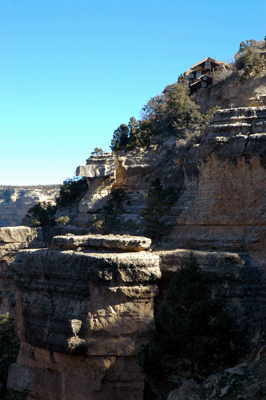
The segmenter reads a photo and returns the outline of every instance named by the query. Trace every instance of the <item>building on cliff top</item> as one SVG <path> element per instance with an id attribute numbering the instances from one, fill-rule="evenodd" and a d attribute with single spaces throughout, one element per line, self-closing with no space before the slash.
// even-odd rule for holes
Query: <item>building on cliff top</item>
<path id="1" fill-rule="evenodd" d="M 192 94 L 201 88 L 206 88 L 214 82 L 215 76 L 215 72 L 222 69 L 226 69 L 226 63 L 223 61 L 218 61 L 210 57 L 208 57 L 190 67 L 190 70 L 185 73 L 189 76 L 189 81 L 190 93 Z"/>

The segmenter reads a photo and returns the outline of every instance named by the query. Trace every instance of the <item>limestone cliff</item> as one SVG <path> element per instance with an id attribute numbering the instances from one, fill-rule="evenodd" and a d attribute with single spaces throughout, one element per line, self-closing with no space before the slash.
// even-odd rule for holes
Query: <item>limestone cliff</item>
<path id="1" fill-rule="evenodd" d="M 12 269 L 15 275 L 16 295 L 16 322 L 21 343 L 21 348 L 17 363 L 11 366 L 8 385 L 20 391 L 29 389 L 29 398 L 75 400 L 116 398 L 122 400 L 142 400 L 144 381 L 136 360 L 136 351 L 146 337 L 148 329 L 153 325 L 154 297 L 158 290 L 156 283 L 161 275 L 158 255 L 143 251 L 151 242 L 142 238 L 110 237 L 105 238 L 84 236 L 86 237 L 63 236 L 54 238 L 54 249 L 27 250 L 19 252 Z M 119 247 L 119 253 L 115 248 L 115 240 Z M 63 250 L 64 247 L 75 250 Z"/>
<path id="2" fill-rule="evenodd" d="M 16 226 L 21 225 L 23 217 L 27 214 L 28 210 L 38 202 L 49 201 L 53 202 L 58 194 L 60 189 L 60 185 L 48 185 L 46 186 L 0 186 L 0 227 L 11 226 Z"/>
<path id="3" fill-rule="evenodd" d="M 91 200 L 83 199 L 80 208 L 80 217 L 90 229 L 93 212 L 101 212 L 102 204 L 106 201 L 111 190 L 121 187 L 127 193 L 130 201 L 125 203 L 125 218 L 140 221 L 139 212 L 145 203 L 143 196 L 150 188 L 154 177 L 159 177 L 165 187 L 172 185 L 178 194 L 178 199 L 172 207 L 169 217 L 176 224 L 163 245 L 174 248 L 188 248 L 249 251 L 256 257 L 264 257 L 265 253 L 264 239 L 265 233 L 265 201 L 266 191 L 264 182 L 266 178 L 265 159 L 266 117 L 266 107 L 244 107 L 232 109 L 219 110 L 203 135 L 195 132 L 188 141 L 171 136 L 156 137 L 149 148 L 124 153 L 118 152 L 113 162 L 116 167 L 116 177 L 109 184 L 108 190 L 103 191 L 100 184 L 95 190 L 102 199 L 98 209 L 91 208 Z"/>
<path id="4" fill-rule="evenodd" d="M 29 389 L 28 399 L 100 400 L 108 398 L 142 400 L 144 382 L 136 361 L 136 351 L 147 336 L 147 330 L 153 323 L 153 313 L 162 298 L 171 277 L 193 250 L 202 268 L 210 273 L 209 283 L 214 291 L 227 299 L 240 322 L 247 325 L 254 345 L 265 345 L 266 329 L 265 287 L 266 189 L 266 107 L 259 107 L 246 107 L 218 110 L 213 120 L 204 133 L 194 130 L 188 140 L 166 135 L 156 136 L 147 149 L 91 157 L 84 166 L 78 168 L 78 174 L 86 178 L 90 188 L 80 201 L 75 222 L 84 229 L 82 236 L 70 234 L 73 227 L 64 227 L 65 233 L 54 237 L 50 248 L 20 249 L 15 260 L 9 260 L 10 277 L 13 273 L 12 288 L 15 317 L 21 342 L 21 348 L 17 363 L 10 366 L 9 385 L 19 390 Z M 129 197 L 124 202 L 124 219 L 135 223 L 136 233 L 141 231 L 141 218 L 139 213 L 145 203 L 143 196 L 148 192 L 155 177 L 159 177 L 165 188 L 171 184 L 176 190 L 177 198 L 166 217 L 174 224 L 170 233 L 150 248 L 150 239 L 111 236 L 107 237 L 91 235 L 93 216 L 101 214 L 112 190 L 122 188 Z M 36 248 L 33 242 L 23 240 Z"/>
<path id="5" fill-rule="evenodd" d="M 266 75 L 264 74 L 256 76 L 251 79 L 241 79 L 238 73 L 234 72 L 226 78 L 211 85 L 207 88 L 202 88 L 192 95 L 192 99 L 200 106 L 200 112 L 205 113 L 210 108 L 218 106 L 222 109 L 253 106 L 266 106 Z"/>

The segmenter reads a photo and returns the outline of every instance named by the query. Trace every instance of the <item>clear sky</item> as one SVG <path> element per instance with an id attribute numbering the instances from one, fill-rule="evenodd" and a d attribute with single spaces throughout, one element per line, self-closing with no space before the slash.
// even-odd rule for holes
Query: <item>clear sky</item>
<path id="1" fill-rule="evenodd" d="M 208 56 L 226 61 L 231 61 L 241 41 L 250 39 L 263 40 L 266 34 L 266 1 L 228 0 L 152 0 L 0 0 L 0 47 L 1 53 L 0 76 L 0 130 L 1 134 L 0 151 L 0 185 L 29 185 L 62 183 L 65 179 L 74 175 L 77 166 L 84 164 L 96 146 L 108 151 L 114 130 L 122 123 L 127 123 L 132 115 L 139 119 L 142 106 L 152 97 L 161 92 L 166 85 L 176 82 L 178 76 L 195 63 Z"/>

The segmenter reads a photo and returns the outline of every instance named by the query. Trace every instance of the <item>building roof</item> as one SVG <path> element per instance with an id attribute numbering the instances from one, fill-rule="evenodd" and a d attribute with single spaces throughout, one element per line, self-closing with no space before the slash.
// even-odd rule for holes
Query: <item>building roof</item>
<path id="1" fill-rule="evenodd" d="M 226 63 L 223 61 L 218 61 L 210 57 L 206 57 L 206 58 L 202 60 L 194 65 L 190 67 L 191 70 L 198 66 L 199 65 L 205 62 L 206 61 L 210 61 L 218 65 L 223 65 Z"/>

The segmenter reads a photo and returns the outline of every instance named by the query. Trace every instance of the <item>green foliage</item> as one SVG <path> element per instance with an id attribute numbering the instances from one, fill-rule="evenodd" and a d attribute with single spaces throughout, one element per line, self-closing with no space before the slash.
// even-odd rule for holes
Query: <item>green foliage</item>
<path id="1" fill-rule="evenodd" d="M 55 218 L 55 223 L 61 225 L 67 225 L 69 223 L 70 219 L 68 216 L 62 216 L 58 217 L 56 220 Z"/>
<path id="2" fill-rule="evenodd" d="M 246 42 L 242 41 L 240 44 L 239 52 L 236 54 L 235 58 L 239 69 L 244 69 L 244 72 L 242 76 L 245 79 L 249 78 L 253 75 L 257 75 L 261 73 L 265 67 L 265 61 L 264 56 L 261 56 L 257 44 L 256 40 L 247 40 Z"/>
<path id="3" fill-rule="evenodd" d="M 40 226 L 54 226 L 55 224 L 55 219 L 54 215 L 56 211 L 56 207 L 46 202 L 42 202 L 44 203 L 39 203 L 35 204 L 32 208 L 30 208 L 28 212 L 32 214 L 33 218 L 32 225 L 37 227 Z"/>
<path id="4" fill-rule="evenodd" d="M 143 106 L 141 120 L 137 121 L 134 117 L 130 118 L 128 125 L 122 123 L 114 132 L 110 147 L 112 151 L 122 150 L 127 151 L 136 148 L 144 148 L 149 145 L 152 136 L 164 132 L 182 137 L 184 128 L 189 129 L 199 126 L 204 129 L 213 114 L 214 109 L 210 110 L 203 116 L 199 111 L 199 107 L 190 97 L 189 92 L 188 77 L 185 75 L 180 75 L 177 83 L 166 86 L 162 93 L 150 99 L 147 104 Z"/>
<path id="5" fill-rule="evenodd" d="M 102 155 L 103 153 L 103 149 L 101 148 L 95 147 L 97 148 L 94 148 L 93 152 L 90 153 L 93 155 Z"/>
<path id="6" fill-rule="evenodd" d="M 104 224 L 104 222 L 102 218 L 96 215 L 93 215 L 92 232 L 94 233 L 98 233 L 103 232 Z"/>
<path id="7" fill-rule="evenodd" d="M 215 106 L 215 107 L 208 109 L 206 113 L 202 115 L 201 127 L 204 128 L 208 125 L 214 116 L 216 112 L 220 107 L 219 106 Z"/>
<path id="8" fill-rule="evenodd" d="M 112 151 L 122 150 L 126 149 L 127 143 L 128 145 L 129 135 L 129 127 L 125 124 L 121 124 L 114 132 L 110 147 Z"/>
<path id="9" fill-rule="evenodd" d="M 60 217 L 55 220 L 55 214 L 57 210 L 58 206 L 68 206 L 73 204 L 78 197 L 88 189 L 85 178 L 74 178 L 72 179 L 68 179 L 64 181 L 60 189 L 59 195 L 56 199 L 56 205 L 52 205 L 52 204 L 48 202 L 38 203 L 29 209 L 28 213 L 32 215 L 32 226 L 38 227 L 39 226 L 55 226 L 56 223 L 60 224 L 65 225 L 69 222 L 69 217 L 65 216 Z"/>
<path id="10" fill-rule="evenodd" d="M 144 223 L 144 234 L 153 239 L 157 239 L 162 236 L 168 233 L 173 226 L 173 225 L 165 222 L 164 219 L 165 215 L 166 215 L 177 200 L 177 194 L 171 186 L 165 189 L 163 187 L 159 178 L 155 178 L 155 179 L 152 183 L 151 188 L 147 195 L 145 196 L 146 200 L 146 206 L 142 210 L 140 214 L 142 216 Z"/>
<path id="11" fill-rule="evenodd" d="M 1 391 L 1 395 L 4 395 L 6 392 L 6 386 L 9 366 L 16 361 L 19 349 L 19 341 L 13 323 L 10 321 L 8 313 L 4 315 L 0 315 L 0 382 L 2 386 Z"/>
<path id="12" fill-rule="evenodd" d="M 114 132 L 112 141 L 110 147 L 112 151 L 123 150 L 127 151 L 133 149 L 137 147 L 146 147 L 150 142 L 150 138 L 155 132 L 155 128 L 152 122 L 143 120 L 144 121 L 138 121 L 133 117 L 131 117 L 128 125 L 122 124 Z"/>
<path id="13" fill-rule="evenodd" d="M 63 184 L 61 187 L 59 195 L 56 200 L 57 204 L 57 205 L 64 206 L 72 205 L 74 203 L 78 196 L 88 190 L 87 184 L 85 178 L 74 177 L 71 179 L 69 178 L 63 182 Z"/>
<path id="14" fill-rule="evenodd" d="M 198 375 L 204 377 L 227 366 L 235 365 L 244 352 L 246 342 L 245 336 L 241 331 L 235 320 L 228 311 L 225 304 L 221 299 L 213 298 L 207 283 L 207 274 L 201 270 L 195 257 L 191 254 L 189 261 L 176 273 L 171 281 L 164 300 L 155 318 L 157 329 L 151 330 L 149 342 L 146 346 L 142 347 L 139 353 L 139 362 L 148 379 L 156 386 L 160 383 L 162 388 L 167 386 L 166 378 L 172 375 L 185 374 L 192 376 Z"/>
<path id="15" fill-rule="evenodd" d="M 107 203 L 103 208 L 103 217 L 101 218 L 94 216 L 93 230 L 102 232 L 105 234 L 113 233 L 117 233 L 121 232 L 124 228 L 124 222 L 122 216 L 124 210 L 123 203 L 128 197 L 123 189 L 116 189 L 111 192 L 111 196 L 107 202 Z"/>
<path id="16" fill-rule="evenodd" d="M 178 133 L 179 130 L 183 128 L 192 128 L 200 124 L 201 118 L 200 112 L 198 111 L 199 107 L 195 102 L 190 99 L 188 86 L 184 84 L 184 77 L 179 79 L 179 82 L 167 86 L 161 94 L 154 97 L 143 107 L 143 118 L 152 122 L 158 131 L 167 131 L 173 133 Z"/>

